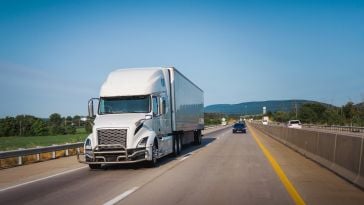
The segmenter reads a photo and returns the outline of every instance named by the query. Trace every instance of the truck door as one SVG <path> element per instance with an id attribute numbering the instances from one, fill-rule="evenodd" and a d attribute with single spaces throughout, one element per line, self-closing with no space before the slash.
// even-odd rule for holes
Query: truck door
<path id="1" fill-rule="evenodd" d="M 165 154 L 169 154 L 169 153 L 173 152 L 173 137 L 171 133 L 171 124 L 170 120 L 171 120 L 169 112 L 168 99 L 165 93 L 161 93 L 159 100 L 160 112 L 159 110 L 160 115 L 161 129 L 161 134 L 163 137 L 163 143 Z"/>
<path id="2" fill-rule="evenodd" d="M 164 135 L 168 135 L 166 134 L 171 133 L 171 126 L 170 119 L 170 115 L 168 115 L 167 97 L 165 95 L 161 95 L 160 99 L 159 97 L 160 104 L 159 102 L 160 108 L 160 112 L 159 110 L 161 121 L 161 133 Z"/>
<path id="3" fill-rule="evenodd" d="M 158 142 L 159 153 L 163 155 L 164 151 L 164 145 L 162 132 L 161 125 L 162 123 L 160 111 L 160 97 L 158 96 L 153 96 L 152 99 L 153 120 L 153 129 L 156 134 L 156 135 Z"/>
<path id="4" fill-rule="evenodd" d="M 156 134 L 157 134 L 159 146 L 159 152 L 163 155 L 170 153 L 172 150 L 172 136 L 166 136 L 169 132 L 170 127 L 170 123 L 168 123 L 168 116 L 166 113 L 166 98 L 162 93 L 161 96 L 153 96 L 153 128 Z"/>
<path id="5" fill-rule="evenodd" d="M 159 101 L 159 97 L 157 96 L 153 96 L 152 99 L 153 118 L 153 129 L 155 132 L 157 136 L 161 134 L 161 119 L 159 111 L 160 111 Z"/>

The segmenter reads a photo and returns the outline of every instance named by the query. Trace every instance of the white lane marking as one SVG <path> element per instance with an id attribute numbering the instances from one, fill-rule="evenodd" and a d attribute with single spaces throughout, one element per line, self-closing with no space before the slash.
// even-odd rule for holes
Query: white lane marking
<path id="1" fill-rule="evenodd" d="M 70 170 L 59 173 L 53 175 L 38 179 L 26 182 L 12 186 L 2 189 L 0 191 L 1 192 L 12 189 L 22 186 L 36 182 L 48 179 L 54 177 L 58 176 L 72 172 L 82 169 L 89 167 L 87 166 L 83 166 L 85 167 L 81 167 L 74 169 Z"/>
<path id="2" fill-rule="evenodd" d="M 136 191 L 139 187 L 133 187 L 133 188 L 128 190 L 112 199 L 109 201 L 103 204 L 106 205 L 113 205 L 117 203 L 125 198 L 129 195 Z"/>
<path id="3" fill-rule="evenodd" d="M 183 161 L 191 156 L 192 155 L 188 155 L 186 156 L 185 156 L 178 161 Z"/>

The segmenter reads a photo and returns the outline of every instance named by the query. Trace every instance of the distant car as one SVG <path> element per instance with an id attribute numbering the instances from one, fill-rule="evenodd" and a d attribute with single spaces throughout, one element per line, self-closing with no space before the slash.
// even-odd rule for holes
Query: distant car
<path id="1" fill-rule="evenodd" d="M 268 125 L 268 121 L 266 120 L 262 120 L 262 124 L 264 125 Z"/>
<path id="2" fill-rule="evenodd" d="M 235 123 L 233 127 L 233 133 L 242 132 L 242 133 L 246 133 L 246 127 L 244 123 Z"/>
<path id="3" fill-rule="evenodd" d="M 288 121 L 288 125 L 287 123 L 288 128 L 294 128 L 301 129 L 302 127 L 302 125 L 300 121 L 298 120 L 292 120 Z"/>

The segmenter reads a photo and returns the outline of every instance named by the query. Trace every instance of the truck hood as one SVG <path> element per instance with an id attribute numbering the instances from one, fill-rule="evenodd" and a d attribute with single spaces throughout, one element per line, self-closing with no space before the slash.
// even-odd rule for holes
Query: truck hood
<path id="1" fill-rule="evenodd" d="M 141 119 L 144 119 L 146 114 L 144 113 L 130 113 L 126 114 L 114 114 L 98 115 L 94 121 L 95 125 L 94 126 L 97 130 L 97 128 L 108 127 L 108 128 L 115 127 L 115 128 L 120 127 L 127 128 L 131 128 L 135 127 L 135 123 Z"/>

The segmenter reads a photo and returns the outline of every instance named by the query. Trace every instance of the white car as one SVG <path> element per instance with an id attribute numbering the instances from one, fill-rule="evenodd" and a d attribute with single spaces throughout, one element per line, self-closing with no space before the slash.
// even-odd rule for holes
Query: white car
<path id="1" fill-rule="evenodd" d="M 298 120 L 292 120 L 288 121 L 288 125 L 287 123 L 288 128 L 292 128 L 301 129 L 302 127 L 302 125 L 300 121 Z"/>

